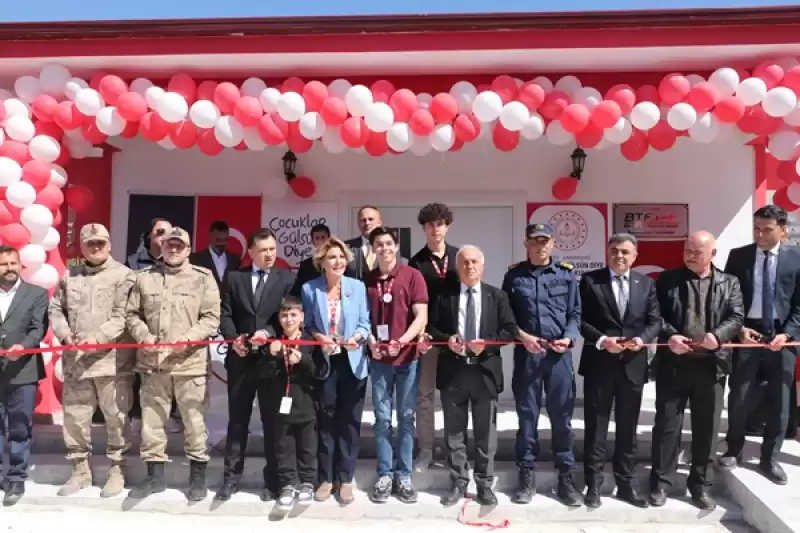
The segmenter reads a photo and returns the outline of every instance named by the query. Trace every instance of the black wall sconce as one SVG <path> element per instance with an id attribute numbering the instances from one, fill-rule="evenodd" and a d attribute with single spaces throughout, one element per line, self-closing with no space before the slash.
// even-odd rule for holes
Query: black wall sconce
<path id="1" fill-rule="evenodd" d="M 297 160 L 297 156 L 289 149 L 282 158 L 283 167 L 283 171 L 286 178 L 287 182 L 292 180 L 296 176 L 295 171 Z"/>
<path id="2" fill-rule="evenodd" d="M 577 147 L 572 153 L 570 157 L 572 162 L 572 172 L 570 176 L 578 180 L 580 180 L 584 170 L 587 154 L 581 147 Z"/>

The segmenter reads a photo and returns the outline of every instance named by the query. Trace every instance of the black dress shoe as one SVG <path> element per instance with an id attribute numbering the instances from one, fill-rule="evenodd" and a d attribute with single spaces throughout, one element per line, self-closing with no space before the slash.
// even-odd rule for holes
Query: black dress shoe
<path id="1" fill-rule="evenodd" d="M 556 491 L 557 498 L 565 505 L 569 507 L 578 507 L 583 504 L 581 495 L 574 486 L 571 474 L 563 473 L 559 475 Z"/>
<path id="2" fill-rule="evenodd" d="M 620 500 L 628 503 L 636 507 L 643 508 L 647 508 L 649 505 L 647 500 L 644 496 L 640 495 L 635 488 L 628 486 L 618 486 L 616 496 Z"/>
<path id="3" fill-rule="evenodd" d="M 763 462 L 759 464 L 759 469 L 764 476 L 775 484 L 782 485 L 786 485 L 788 482 L 788 476 L 780 465 L 774 461 L 767 463 Z"/>
<path id="4" fill-rule="evenodd" d="M 21 499 L 25 492 L 24 482 L 20 481 L 12 481 L 7 483 L 7 487 L 5 491 L 5 495 L 3 501 L 3 506 L 13 506 Z"/>
<path id="5" fill-rule="evenodd" d="M 277 491 L 274 491 L 266 487 L 261 494 L 261 500 L 265 502 L 269 502 L 276 501 L 278 497 Z"/>
<path id="6" fill-rule="evenodd" d="M 238 493 L 238 487 L 236 482 L 231 480 L 225 480 L 222 486 L 215 495 L 214 500 L 219 501 L 229 501 L 233 494 Z"/>
<path id="7" fill-rule="evenodd" d="M 457 482 L 453 484 L 453 485 L 449 493 L 443 496 L 440 501 L 442 505 L 448 507 L 456 504 L 462 499 L 466 497 L 467 488 L 467 484 L 462 482 Z"/>
<path id="8" fill-rule="evenodd" d="M 586 495 L 584 499 L 584 504 L 589 508 L 599 508 L 602 504 L 600 496 L 600 492 L 599 487 L 595 486 L 588 486 L 587 489 Z"/>
<path id="9" fill-rule="evenodd" d="M 691 500 L 700 508 L 704 510 L 713 511 L 716 507 L 716 502 L 714 498 L 708 494 L 707 490 L 703 489 L 695 491 L 690 491 L 691 495 Z"/>
<path id="10" fill-rule="evenodd" d="M 480 505 L 485 506 L 496 506 L 498 502 L 497 498 L 490 486 L 479 486 L 477 489 L 477 493 L 476 500 Z"/>
<path id="11" fill-rule="evenodd" d="M 649 497 L 649 501 L 652 506 L 656 507 L 660 507 L 666 504 L 667 498 L 667 494 L 663 488 L 657 488 L 651 490 Z"/>

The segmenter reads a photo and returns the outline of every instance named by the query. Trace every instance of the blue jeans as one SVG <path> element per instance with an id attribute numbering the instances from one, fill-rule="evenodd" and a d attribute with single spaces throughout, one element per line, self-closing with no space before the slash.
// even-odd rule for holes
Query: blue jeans
<path id="1" fill-rule="evenodd" d="M 377 457 L 377 477 L 390 476 L 401 480 L 411 478 L 415 428 L 415 416 L 418 384 L 417 373 L 418 365 L 417 361 L 397 366 L 377 361 L 370 361 L 370 375 L 372 386 L 372 398 L 375 415 L 375 433 Z M 396 440 L 392 440 L 392 399 L 396 392 L 395 402 L 398 422 Z"/>
<path id="2" fill-rule="evenodd" d="M 27 480 L 32 434 L 32 422 L 37 391 L 37 383 L 18 385 L 3 383 L 0 386 L 0 428 L 8 427 L 7 439 L 2 435 L 4 430 L 0 429 L 0 479 L 2 476 L 3 455 L 7 445 L 7 450 L 9 457 L 9 468 L 5 475 L 6 481 L 23 481 Z"/>

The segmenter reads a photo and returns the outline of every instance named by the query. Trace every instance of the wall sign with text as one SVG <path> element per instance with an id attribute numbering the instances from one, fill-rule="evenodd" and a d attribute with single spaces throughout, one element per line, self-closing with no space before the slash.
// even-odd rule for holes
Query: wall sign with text
<path id="1" fill-rule="evenodd" d="M 310 233 L 312 227 L 318 224 L 325 224 L 330 228 L 332 236 L 337 234 L 337 224 L 338 204 L 330 202 L 290 202 L 282 201 L 278 203 L 265 203 L 262 212 L 262 224 L 276 233 L 277 239 L 278 257 L 285 262 L 284 267 L 296 268 L 303 259 L 310 256 L 314 249 Z"/>
<path id="2" fill-rule="evenodd" d="M 613 204 L 613 233 L 629 233 L 640 239 L 683 239 L 688 236 L 689 220 L 689 209 L 688 204 Z"/>

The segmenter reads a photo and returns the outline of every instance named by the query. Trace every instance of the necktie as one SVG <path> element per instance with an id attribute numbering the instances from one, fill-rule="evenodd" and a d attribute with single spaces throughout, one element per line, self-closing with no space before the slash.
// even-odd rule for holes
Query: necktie
<path id="1" fill-rule="evenodd" d="M 375 255 L 373 251 L 371 246 L 368 246 L 367 249 L 366 260 L 368 267 L 370 271 L 374 269 L 375 257 Z"/>
<path id="2" fill-rule="evenodd" d="M 254 300 L 257 305 L 260 301 L 262 295 L 265 283 L 266 272 L 262 270 L 257 271 L 258 276 L 258 280 L 255 288 L 254 295 Z"/>
<path id="3" fill-rule="evenodd" d="M 468 288 L 467 292 L 466 315 L 465 319 L 464 336 L 466 342 L 474 341 L 477 337 L 476 311 L 474 295 L 475 288 Z"/>
<path id="4" fill-rule="evenodd" d="M 774 325 L 773 311 L 774 301 L 774 296 L 772 278 L 769 263 L 771 255 L 771 251 L 765 251 L 762 272 L 762 320 L 768 332 L 772 332 Z"/>
<path id="5" fill-rule="evenodd" d="M 618 284 L 618 294 L 617 303 L 619 312 L 621 318 L 624 318 L 627 306 L 628 300 L 627 288 L 625 282 L 625 276 L 614 276 Z"/>

